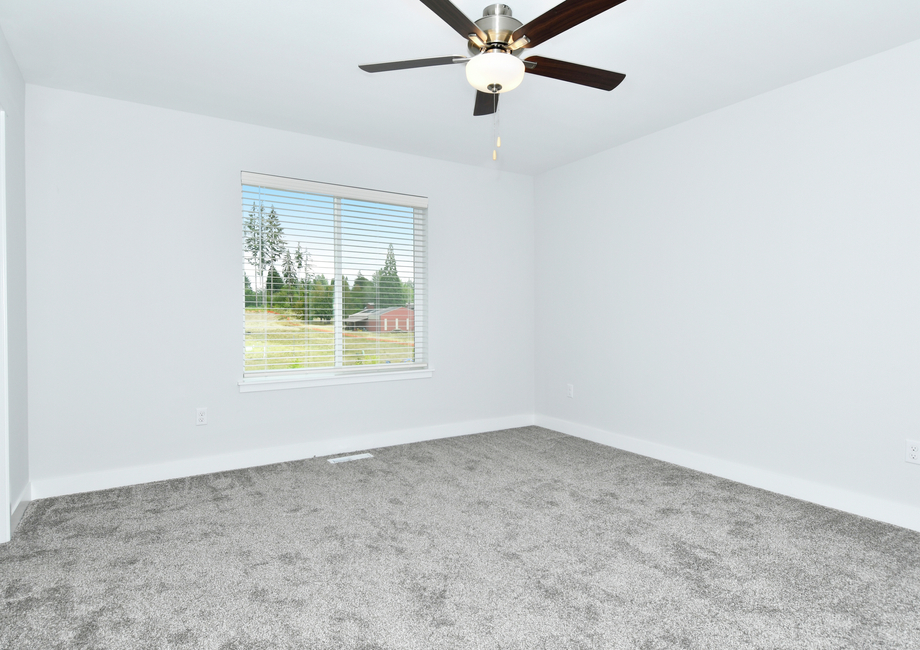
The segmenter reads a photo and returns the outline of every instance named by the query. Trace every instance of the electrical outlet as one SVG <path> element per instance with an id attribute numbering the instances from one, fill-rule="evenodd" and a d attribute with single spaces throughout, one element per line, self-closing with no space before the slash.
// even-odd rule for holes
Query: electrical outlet
<path id="1" fill-rule="evenodd" d="M 567 384 L 567 397 L 569 398 L 573 398 L 574 396 L 574 389 L 573 384 Z"/>
<path id="2" fill-rule="evenodd" d="M 201 425 L 207 425 L 207 410 L 206 406 L 201 408 L 197 408 L 196 425 L 200 426 Z"/>
<path id="3" fill-rule="evenodd" d="M 920 442 L 912 440 L 906 440 L 906 462 L 911 463 L 920 464 Z"/>

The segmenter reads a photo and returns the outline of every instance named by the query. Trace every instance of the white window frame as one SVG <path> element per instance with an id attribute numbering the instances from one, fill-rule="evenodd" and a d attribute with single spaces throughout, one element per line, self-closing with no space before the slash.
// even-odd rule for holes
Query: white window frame
<path id="1" fill-rule="evenodd" d="M 428 361 L 428 278 L 427 259 L 428 201 L 425 197 L 243 171 L 241 175 L 241 186 L 246 185 L 329 196 L 344 199 L 365 201 L 411 207 L 416 211 L 416 225 L 415 242 L 423 254 L 415 260 L 415 278 L 423 278 L 424 290 L 415 293 L 415 330 L 421 343 L 415 350 L 415 362 L 410 364 L 363 366 L 341 366 L 304 370 L 296 373 L 244 375 L 238 382 L 240 392 L 251 392 L 373 382 L 429 378 L 434 375 Z M 341 269 L 336 268 L 336 307 L 341 303 Z M 341 309 L 335 308 L 335 327 L 337 334 L 343 328 Z"/>

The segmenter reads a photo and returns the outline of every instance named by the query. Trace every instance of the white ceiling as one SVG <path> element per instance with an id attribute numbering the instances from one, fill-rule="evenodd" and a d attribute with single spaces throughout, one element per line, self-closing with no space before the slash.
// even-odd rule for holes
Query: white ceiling
<path id="1" fill-rule="evenodd" d="M 0 25 L 28 83 L 154 105 L 464 163 L 491 167 L 492 117 L 472 117 L 474 91 L 466 82 L 462 65 L 370 74 L 358 70 L 357 64 L 465 53 L 465 41 L 418 0 L 339 0 L 335 2 L 271 0 L 0 0 Z M 521 87 L 500 97 L 501 169 L 525 173 L 539 173 L 730 104 L 920 38 L 920 2 L 916 0 L 630 0 L 536 48 L 531 53 L 626 73 L 626 80 L 611 93 L 527 74 Z M 553 6 L 557 0 L 511 0 L 514 16 L 525 23 Z M 472 20 L 480 16 L 486 0 L 454 0 Z"/>

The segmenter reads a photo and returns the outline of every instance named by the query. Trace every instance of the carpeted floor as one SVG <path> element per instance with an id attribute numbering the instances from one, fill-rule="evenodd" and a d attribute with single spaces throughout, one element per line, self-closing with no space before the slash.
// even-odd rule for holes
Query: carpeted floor
<path id="1" fill-rule="evenodd" d="M 336 464 L 316 459 L 36 501 L 29 507 L 12 542 L 0 547 L 0 648 L 139 648 L 476 649 L 841 648 L 920 648 L 920 534 L 806 503 L 535 427 L 372 450 L 373 459 Z"/>

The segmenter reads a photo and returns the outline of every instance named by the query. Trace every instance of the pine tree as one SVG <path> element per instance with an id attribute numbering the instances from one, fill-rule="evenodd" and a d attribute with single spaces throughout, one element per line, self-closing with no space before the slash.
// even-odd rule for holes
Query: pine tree
<path id="1" fill-rule="evenodd" d="M 282 255 L 287 248 L 286 243 L 283 237 L 283 230 L 281 223 L 274 206 L 272 206 L 265 220 L 265 258 L 270 264 L 274 264 Z"/>
<path id="2" fill-rule="evenodd" d="M 283 236 L 283 228 L 273 205 L 266 216 L 264 205 L 260 202 L 257 206 L 254 202 L 244 227 L 244 249 L 248 260 L 254 267 L 256 274 L 256 292 L 262 286 L 271 296 L 274 292 L 274 285 L 266 281 L 266 269 L 272 268 L 287 248 Z"/>
<path id="3" fill-rule="evenodd" d="M 253 289 L 248 275 L 244 271 L 244 307 L 249 308 L 257 306 L 257 296 Z"/>
<path id="4" fill-rule="evenodd" d="M 270 298 L 270 306 L 274 306 L 274 302 L 273 298 L 276 293 L 282 290 L 284 283 L 282 278 L 273 265 L 271 265 L 267 274 L 266 275 L 266 282 L 267 288 Z"/>
<path id="5" fill-rule="evenodd" d="M 271 266 L 271 271 L 278 275 L 273 265 L 278 260 L 286 249 L 286 245 L 283 238 L 283 230 L 275 208 L 272 205 L 268 216 L 265 220 L 265 235 L 263 259 Z M 269 286 L 269 295 L 270 305 L 274 304 L 273 299 L 274 293 L 280 288 L 283 283 L 272 282 Z"/>
<path id="6" fill-rule="evenodd" d="M 394 247 L 390 243 L 383 268 L 376 274 L 377 294 L 379 303 L 378 307 L 387 307 L 398 306 L 404 304 L 402 287 L 402 283 L 399 279 L 395 256 Z"/>
<path id="7" fill-rule="evenodd" d="M 253 203 L 252 209 L 249 213 L 244 228 L 244 250 L 247 260 L 254 266 L 255 273 L 256 291 L 258 291 L 262 283 L 262 277 L 264 268 L 263 255 L 263 244 L 264 206 Z"/>
<path id="8" fill-rule="evenodd" d="M 403 297 L 406 304 L 414 306 L 414 282 L 410 280 L 403 283 Z"/>
<path id="9" fill-rule="evenodd" d="M 347 278 L 343 277 L 343 315 L 347 317 L 364 309 L 365 303 L 363 302 L 364 296 L 364 287 L 358 282 L 368 283 L 367 279 L 359 274 L 355 279 L 353 286 L 349 287 Z"/>
<path id="10" fill-rule="evenodd" d="M 286 287 L 292 288 L 296 286 L 298 280 L 298 276 L 295 267 L 291 254 L 290 249 L 285 249 L 282 265 L 282 274 Z"/>
<path id="11" fill-rule="evenodd" d="M 392 244 L 389 244 L 388 250 L 383 270 L 383 276 L 398 277 L 397 265 L 396 264 L 394 248 Z"/>
<path id="12" fill-rule="evenodd" d="M 302 278 L 302 285 L 303 317 L 305 321 L 309 321 L 312 317 L 310 310 L 311 301 L 310 290 L 310 286 L 313 276 L 311 258 L 308 250 L 300 248 L 302 243 L 298 242 L 294 258 L 298 278 Z"/>
<path id="13" fill-rule="evenodd" d="M 375 290 L 374 283 L 369 279 L 362 275 L 360 270 L 352 286 L 350 294 L 352 305 L 358 308 L 354 311 L 360 311 L 365 309 L 366 305 L 375 301 Z"/>
<path id="14" fill-rule="evenodd" d="M 311 258 L 308 250 L 300 248 L 302 243 L 298 242 L 296 251 L 294 257 L 295 265 L 299 276 L 301 276 L 306 284 L 308 282 L 312 279 L 312 269 Z"/>
<path id="15" fill-rule="evenodd" d="M 322 274 L 314 278 L 310 286 L 310 315 L 319 319 L 329 321 L 333 319 L 334 294 L 334 280 L 331 284 Z"/>

